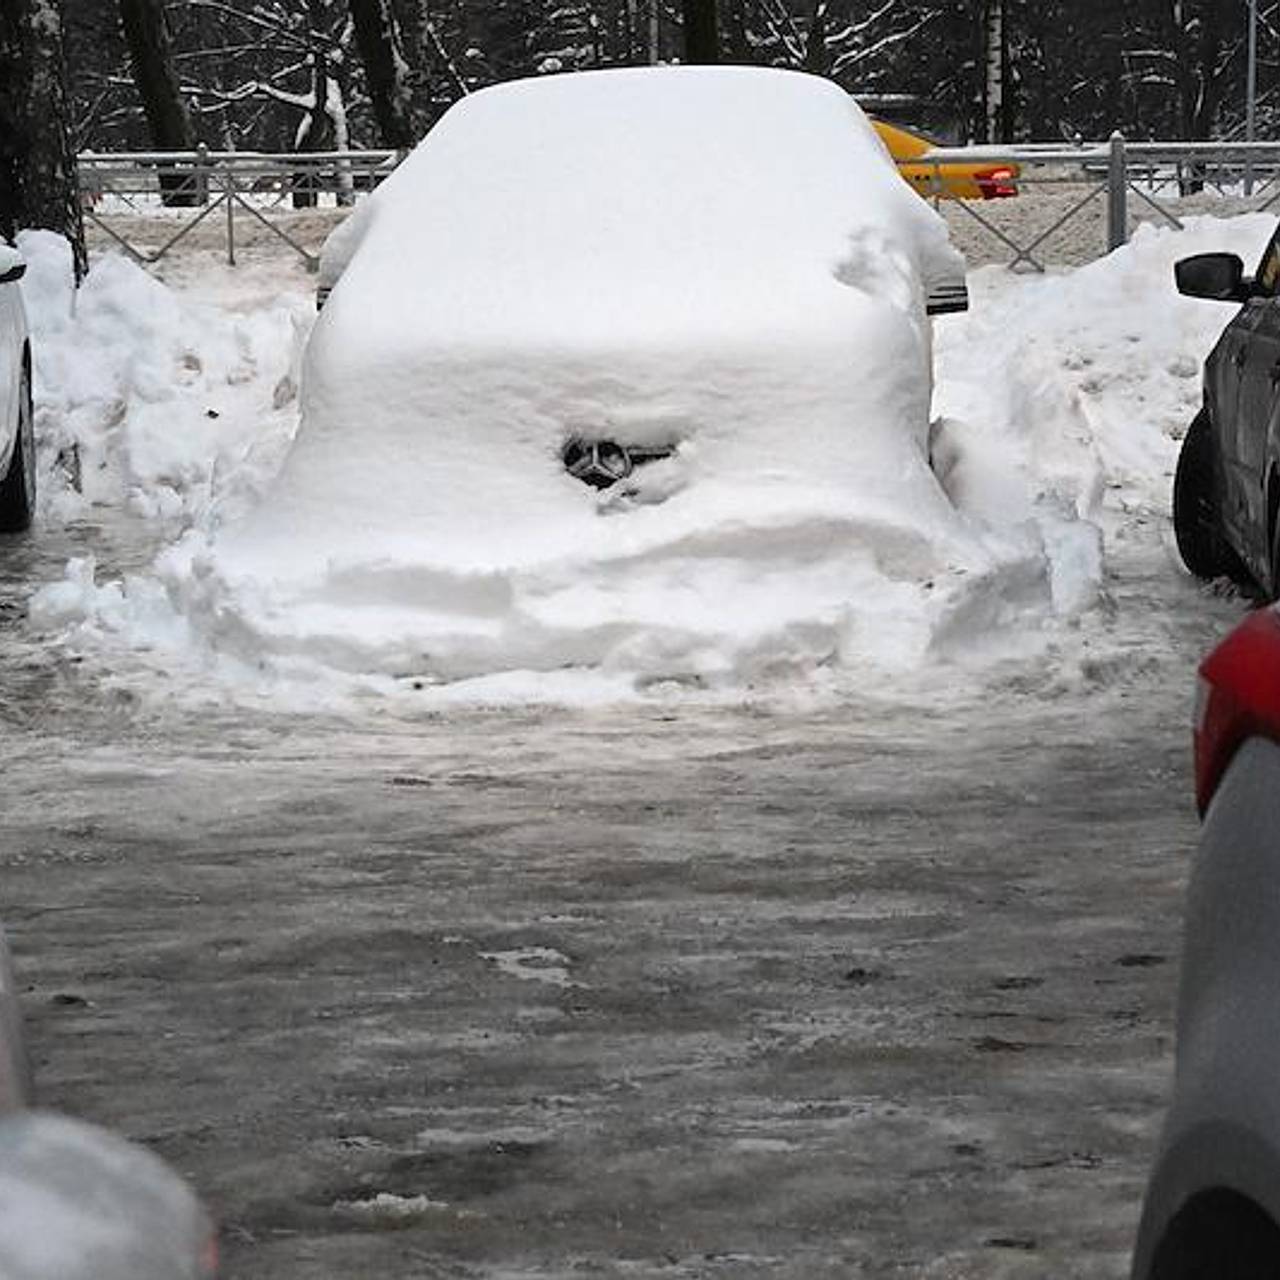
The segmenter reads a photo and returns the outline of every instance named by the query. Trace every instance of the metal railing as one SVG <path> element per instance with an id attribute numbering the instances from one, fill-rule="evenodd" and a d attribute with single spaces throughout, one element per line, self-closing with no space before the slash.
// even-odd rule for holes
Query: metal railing
<path id="1" fill-rule="evenodd" d="M 1117 132 L 1107 142 L 938 148 L 901 165 L 933 168 L 930 182 L 914 184 L 947 214 L 955 232 L 967 224 L 985 236 L 984 254 L 992 251 L 1010 267 L 1044 271 L 1054 238 L 1076 232 L 1076 261 L 1096 257 L 1126 242 L 1135 223 L 1146 216 L 1180 229 L 1187 211 L 1202 212 L 1209 192 L 1231 210 L 1268 209 L 1280 202 L 1280 143 L 1196 142 L 1128 142 Z M 212 152 L 203 147 L 191 152 L 81 153 L 78 162 L 85 216 L 114 243 L 141 263 L 155 264 L 217 214 L 222 224 L 218 241 L 231 265 L 237 261 L 237 226 L 248 223 L 297 252 L 312 270 L 318 265 L 320 247 L 302 235 L 296 210 L 347 206 L 375 187 L 397 166 L 404 153 L 386 150 L 286 153 Z M 1031 210 L 1029 200 L 947 200 L 948 164 L 1017 167 L 1019 197 L 1044 196 Z"/>
<path id="2" fill-rule="evenodd" d="M 1180 230 L 1186 213 L 1212 211 L 1209 195 L 1229 202 L 1229 212 L 1269 210 L 1280 201 L 1280 143 L 1196 142 L 1129 142 L 1118 132 L 1105 142 L 1093 143 L 936 148 L 909 164 L 933 166 L 930 194 L 937 206 L 964 212 L 954 216 L 970 218 L 1012 255 L 1005 265 L 1043 271 L 1043 248 L 1069 224 L 1090 215 L 1101 223 L 1093 258 L 1127 243 L 1134 224 L 1145 214 Z M 1001 215 L 1002 206 L 1020 201 L 947 200 L 946 166 L 952 164 L 1017 167 L 1019 196 L 1055 192 L 1043 224 L 1027 229 L 1025 216 L 1015 231 Z"/>
<path id="3" fill-rule="evenodd" d="M 349 204 L 378 185 L 398 164 L 403 154 L 392 150 L 343 151 L 277 154 L 244 152 L 212 152 L 202 146 L 193 152 L 82 153 L 77 157 L 81 200 L 86 218 L 133 259 L 151 266 L 215 215 L 221 216 L 228 264 L 236 264 L 237 219 L 250 221 L 293 249 L 313 271 L 319 262 L 318 246 L 307 245 L 289 228 L 288 211 Z M 131 220 L 139 216 L 154 220 L 160 213 L 173 217 L 159 246 L 143 245 Z"/>

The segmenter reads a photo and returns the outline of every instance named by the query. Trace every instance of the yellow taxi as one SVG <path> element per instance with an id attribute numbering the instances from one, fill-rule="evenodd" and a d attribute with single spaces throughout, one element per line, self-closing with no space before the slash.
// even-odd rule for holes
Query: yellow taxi
<path id="1" fill-rule="evenodd" d="M 969 200 L 1006 198 L 1018 195 L 1019 166 L 1014 163 L 990 160 L 929 162 L 922 159 L 932 148 L 945 145 L 901 126 L 873 118 L 871 123 L 897 164 L 904 179 L 923 196 Z"/>

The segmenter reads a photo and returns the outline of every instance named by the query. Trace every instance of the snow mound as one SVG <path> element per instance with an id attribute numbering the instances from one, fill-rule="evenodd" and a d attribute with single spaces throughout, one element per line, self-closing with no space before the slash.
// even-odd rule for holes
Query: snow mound
<path id="1" fill-rule="evenodd" d="M 159 561 L 155 578 L 100 592 L 83 562 L 37 603 L 42 621 L 154 633 L 162 610 L 156 580 L 179 621 L 160 629 L 252 669 L 304 669 L 433 685 L 529 672 L 533 688 L 565 669 L 589 671 L 627 688 L 674 680 L 713 687 L 832 666 L 908 668 L 936 655 L 1023 647 L 1054 604 L 1046 544 L 1034 521 L 1000 527 L 959 517 L 928 465 L 931 330 L 924 309 L 925 282 L 958 270 L 942 221 L 901 181 L 869 124 L 845 94 L 819 78 L 763 70 L 674 68 L 567 76 L 488 89 L 459 103 L 338 238 L 348 264 L 313 332 L 304 367 L 301 428 L 276 486 L 246 520 L 189 536 Z M 601 495 L 566 474 L 560 452 L 573 436 L 665 450 L 670 455 Z"/>
<path id="2" fill-rule="evenodd" d="M 1090 521 L 1112 539 L 1126 537 L 1134 520 L 1167 520 L 1179 444 L 1201 403 L 1201 365 L 1233 313 L 1230 307 L 1178 295 L 1172 280 L 1176 260 L 1199 252 L 1236 251 L 1251 272 L 1276 226 L 1274 215 L 1248 214 L 1228 219 L 1189 217 L 1181 231 L 1142 224 L 1129 244 L 1096 262 L 1062 276 L 1015 277 L 1001 268 L 984 268 L 970 276 L 973 312 L 942 330 L 937 348 L 939 431 L 935 439 L 935 462 L 952 499 L 975 519 L 996 520 L 1032 516 L 1044 523 Z"/>
<path id="3" fill-rule="evenodd" d="M 235 313 L 187 300 L 121 255 L 101 255 L 78 291 L 74 287 L 70 249 L 64 238 L 45 231 L 25 231 L 17 242 L 29 266 L 22 285 L 32 339 L 42 517 L 64 520 L 83 517 L 95 506 L 126 507 L 136 515 L 193 521 L 204 514 L 216 496 L 247 506 L 257 491 L 254 476 L 277 469 L 296 422 L 296 359 L 308 319 L 295 302 Z"/>
<path id="4" fill-rule="evenodd" d="M 1270 215 L 1189 219 L 1184 230 L 1141 227 L 1130 244 L 1082 270 L 1034 278 L 989 268 L 970 275 L 973 311 L 938 322 L 933 430 L 921 279 L 950 253 L 933 213 L 892 172 L 860 117 L 837 91 L 785 73 L 675 70 L 568 77 L 480 93 L 450 115 L 415 158 L 351 220 L 333 252 L 347 261 L 306 357 L 300 432 L 277 480 L 280 447 L 249 446 L 238 472 L 213 465 L 208 437 L 190 443 L 200 463 L 172 489 L 195 526 L 144 574 L 104 583 L 83 559 L 33 603 L 35 621 L 88 648 L 127 646 L 174 670 L 216 669 L 234 690 L 322 705 L 339 690 L 409 691 L 420 702 L 605 701 L 673 688 L 819 687 L 1032 655 L 1099 668 L 1128 643 L 1103 584 L 1117 565 L 1156 577 L 1181 574 L 1168 529 L 1169 488 L 1181 437 L 1200 402 L 1200 369 L 1231 309 L 1176 295 L 1172 263 L 1195 251 L 1237 250 L 1251 267 L 1276 224 Z M 139 291 L 117 351 L 106 327 L 83 333 L 85 357 L 125 370 L 150 368 L 174 327 L 221 322 L 116 266 L 115 289 Z M 569 433 L 671 449 L 612 490 L 596 493 L 565 473 L 559 454 Z M 159 391 L 177 423 L 197 420 L 207 387 L 169 374 Z M 246 402 L 265 403 L 287 364 L 283 342 L 244 387 Z M 666 129 L 661 144 L 637 126 L 625 157 L 615 155 L 616 111 Z M 226 519 L 251 490 L 267 496 L 246 518 Z M 134 385 L 124 433 L 149 403 Z M 268 409 L 261 439 L 288 440 Z M 741 203 L 722 196 L 731 179 L 751 195 Z M 51 403 L 72 392 L 46 382 Z"/>

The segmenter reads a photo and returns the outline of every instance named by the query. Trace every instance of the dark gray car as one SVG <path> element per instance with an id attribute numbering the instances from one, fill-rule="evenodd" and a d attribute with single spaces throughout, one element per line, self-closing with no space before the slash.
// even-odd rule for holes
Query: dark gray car
<path id="1" fill-rule="evenodd" d="M 1264 1280 L 1280 1276 L 1280 929 L 1280 613 L 1272 608 L 1256 611 L 1202 663 L 1196 730 L 1197 799 L 1203 816 L 1202 836 L 1189 887 L 1178 1012 L 1174 1094 L 1145 1200 L 1133 1267 L 1133 1280 Z"/>
<path id="2" fill-rule="evenodd" d="M 1179 290 L 1186 295 L 1238 304 L 1238 309 L 1204 364 L 1204 405 L 1189 427 L 1180 454 L 1174 489 L 1174 520 L 1180 554 L 1192 573 L 1205 578 L 1227 576 L 1271 599 L 1280 596 L 1280 229 L 1265 250 L 1254 277 L 1248 277 L 1237 254 L 1201 254 L 1180 261 L 1174 269 Z"/>

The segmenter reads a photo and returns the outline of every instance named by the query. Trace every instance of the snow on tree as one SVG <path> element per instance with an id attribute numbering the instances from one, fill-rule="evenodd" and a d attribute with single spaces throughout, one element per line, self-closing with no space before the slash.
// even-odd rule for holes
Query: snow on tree
<path id="1" fill-rule="evenodd" d="M 945 120 L 940 131 L 958 140 L 982 138 L 988 132 L 989 70 L 1000 73 L 1001 101 L 990 119 L 1000 137 L 1104 137 L 1117 127 L 1134 136 L 1205 137 L 1237 126 L 1244 100 L 1244 0 L 946 0 L 718 0 L 718 50 L 728 61 L 798 68 L 828 76 L 852 93 L 913 99 L 926 123 Z M 347 133 L 360 145 L 420 138 L 450 104 L 478 87 L 515 78 L 684 58 L 684 0 L 131 0 L 166 7 L 180 89 L 197 138 L 213 146 L 289 149 L 300 130 L 307 146 Z M 141 102 L 125 65 L 120 35 L 103 26 L 100 5 L 74 5 L 68 13 L 78 138 L 93 146 L 137 147 L 148 139 Z M 1276 86 L 1280 0 L 1259 0 L 1262 122 L 1280 111 L 1280 86 Z M 991 18 L 1002 18 L 996 39 Z"/>

